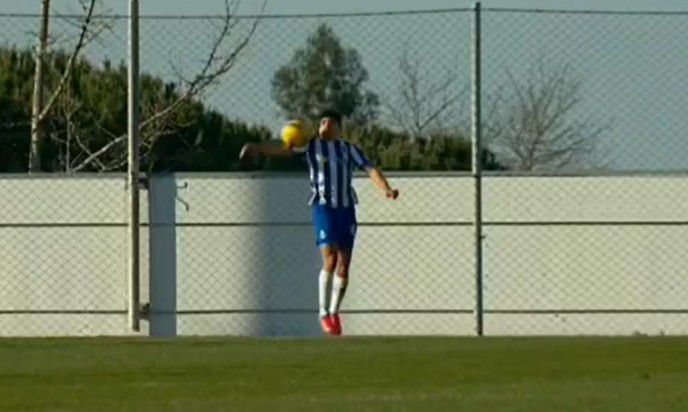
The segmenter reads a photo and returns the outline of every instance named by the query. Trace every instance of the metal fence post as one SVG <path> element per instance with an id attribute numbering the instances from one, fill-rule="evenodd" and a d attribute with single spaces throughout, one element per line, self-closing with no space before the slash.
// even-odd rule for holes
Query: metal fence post
<path id="1" fill-rule="evenodd" d="M 139 26 L 139 0 L 130 0 L 129 4 L 128 83 L 128 176 L 129 204 L 128 239 L 128 287 L 129 291 L 128 310 L 128 324 L 131 331 L 140 331 L 139 296 L 139 237 L 140 233 L 139 192 Z"/>
<path id="2" fill-rule="evenodd" d="M 476 317 L 476 332 L 478 336 L 483 336 L 483 294 L 482 261 L 482 201 L 481 178 L 482 162 L 481 139 L 481 34 L 480 25 L 481 9 L 480 2 L 475 2 L 473 9 L 472 75 L 472 174 L 474 182 L 475 206 L 474 212 L 475 250 L 476 299 L 475 313 Z"/>

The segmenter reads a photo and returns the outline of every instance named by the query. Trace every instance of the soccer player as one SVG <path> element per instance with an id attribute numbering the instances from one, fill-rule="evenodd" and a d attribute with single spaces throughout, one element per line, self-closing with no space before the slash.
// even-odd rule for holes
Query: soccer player
<path id="1" fill-rule="evenodd" d="M 342 138 L 342 114 L 333 110 L 327 110 L 321 113 L 318 134 L 302 148 L 279 146 L 267 143 L 261 144 L 247 144 L 242 149 L 240 158 L 261 156 L 274 157 L 286 157 L 298 154 L 305 155 L 310 171 L 312 217 L 315 231 L 316 244 L 320 249 L 322 256 L 322 268 L 319 275 L 319 314 L 321 327 L 325 333 L 337 336 L 342 333 L 339 309 L 347 287 L 349 270 L 357 227 L 356 212 L 357 197 L 352 184 L 353 170 L 357 167 L 366 171 L 374 184 L 384 192 L 387 198 L 396 200 L 400 191 L 391 188 L 383 173 L 368 160 L 360 149 Z"/>

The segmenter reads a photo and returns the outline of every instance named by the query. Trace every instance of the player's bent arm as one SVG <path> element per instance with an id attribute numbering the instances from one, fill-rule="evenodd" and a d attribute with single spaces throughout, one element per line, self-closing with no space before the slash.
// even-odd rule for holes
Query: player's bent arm
<path id="1" fill-rule="evenodd" d="M 376 186 L 384 191 L 387 197 L 393 200 L 397 198 L 400 192 L 396 189 L 392 189 L 382 171 L 376 167 L 368 168 L 368 173 L 371 179 Z"/>
<path id="2" fill-rule="evenodd" d="M 240 158 L 261 156 L 270 157 L 289 157 L 295 154 L 290 148 L 284 146 L 282 142 L 264 142 L 266 143 L 256 144 L 249 143 L 244 145 L 240 153 Z"/>

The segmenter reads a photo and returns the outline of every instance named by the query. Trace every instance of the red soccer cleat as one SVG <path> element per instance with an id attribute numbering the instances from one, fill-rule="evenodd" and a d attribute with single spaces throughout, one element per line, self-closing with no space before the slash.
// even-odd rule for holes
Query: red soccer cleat
<path id="1" fill-rule="evenodd" d="M 327 315 L 320 318 L 320 324 L 323 332 L 332 335 L 334 335 L 335 330 L 334 327 L 333 320 L 332 316 L 328 315 Z"/>
<path id="2" fill-rule="evenodd" d="M 332 334 L 336 336 L 340 336 L 342 333 L 341 322 L 339 314 L 334 314 L 329 317 L 332 319 L 333 330 Z"/>

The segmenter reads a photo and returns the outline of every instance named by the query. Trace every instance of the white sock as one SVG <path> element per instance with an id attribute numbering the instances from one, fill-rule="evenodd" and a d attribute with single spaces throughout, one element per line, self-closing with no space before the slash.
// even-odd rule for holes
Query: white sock
<path id="1" fill-rule="evenodd" d="M 334 276 L 334 279 L 332 283 L 332 292 L 330 304 L 330 314 L 335 314 L 339 313 L 339 309 L 343 298 L 345 294 L 347 286 L 347 279 L 339 276 Z"/>
<path id="2" fill-rule="evenodd" d="M 332 273 L 322 270 L 319 275 L 319 316 L 322 317 L 328 315 L 328 301 L 327 301 L 329 294 L 332 277 Z"/>

